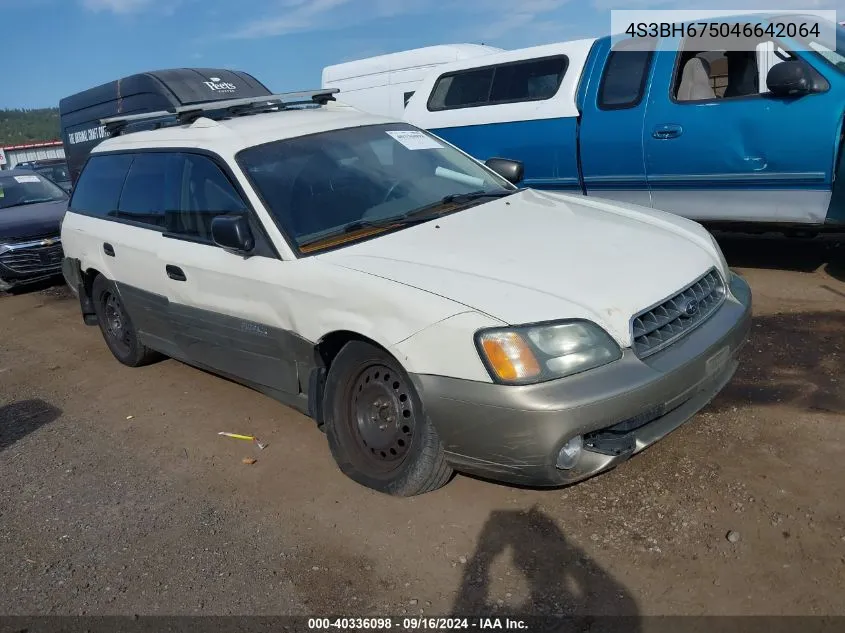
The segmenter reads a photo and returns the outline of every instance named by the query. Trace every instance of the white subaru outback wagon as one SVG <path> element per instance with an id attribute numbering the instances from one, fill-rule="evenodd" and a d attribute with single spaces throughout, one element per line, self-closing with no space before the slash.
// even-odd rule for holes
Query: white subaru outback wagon
<path id="1" fill-rule="evenodd" d="M 104 121 L 114 135 L 96 146 L 78 179 L 62 229 L 65 278 L 78 294 L 85 323 L 98 325 L 112 354 L 124 365 L 140 366 L 164 355 L 239 381 L 311 416 L 327 434 L 329 447 L 341 470 L 360 484 L 394 495 L 417 495 L 445 485 L 454 470 L 517 484 L 555 486 L 578 481 L 614 466 L 670 433 L 707 404 L 732 377 L 750 326 L 751 294 L 748 285 L 729 269 L 714 238 L 699 224 L 655 210 L 579 196 L 519 188 L 521 164 L 497 158 L 482 164 L 437 137 L 408 124 L 370 115 L 311 95 L 320 105 L 301 108 L 281 95 L 262 102 L 225 103 Z M 130 130 L 144 119 L 155 129 Z"/>

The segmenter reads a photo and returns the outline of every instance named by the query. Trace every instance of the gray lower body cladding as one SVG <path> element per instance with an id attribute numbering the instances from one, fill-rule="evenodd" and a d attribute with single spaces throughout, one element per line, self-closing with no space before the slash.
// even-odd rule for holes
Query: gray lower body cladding
<path id="1" fill-rule="evenodd" d="M 524 387 L 507 386 L 426 375 L 413 376 L 428 415 L 435 425 L 454 468 L 488 478 L 533 486 L 558 486 L 581 480 L 612 467 L 667 435 L 709 403 L 730 380 L 738 365 L 737 355 L 748 338 L 751 320 L 751 292 L 745 280 L 733 275 L 730 281 L 731 296 L 706 322 L 666 349 L 643 360 L 627 349 L 620 361 L 565 379 Z M 585 449 L 574 469 L 560 470 L 554 464 L 563 445 L 576 435 L 584 435 Z"/>

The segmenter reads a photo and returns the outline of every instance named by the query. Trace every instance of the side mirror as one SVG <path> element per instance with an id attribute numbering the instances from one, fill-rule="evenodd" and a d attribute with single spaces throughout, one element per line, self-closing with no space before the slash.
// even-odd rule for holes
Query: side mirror
<path id="1" fill-rule="evenodd" d="M 484 162 L 486 166 L 511 183 L 515 185 L 522 181 L 524 176 L 524 164 L 520 161 L 501 158 L 491 158 Z"/>
<path id="2" fill-rule="evenodd" d="M 211 229 L 212 238 L 215 244 L 227 250 L 242 253 L 248 253 L 254 249 L 255 242 L 250 229 L 248 221 L 244 216 L 220 216 L 216 217 L 212 220 Z"/>
<path id="3" fill-rule="evenodd" d="M 802 60 L 789 60 L 778 63 L 769 70 L 766 80 L 768 90 L 772 95 L 780 97 L 797 97 L 813 93 L 822 92 L 827 89 L 827 82 L 815 70 Z"/>

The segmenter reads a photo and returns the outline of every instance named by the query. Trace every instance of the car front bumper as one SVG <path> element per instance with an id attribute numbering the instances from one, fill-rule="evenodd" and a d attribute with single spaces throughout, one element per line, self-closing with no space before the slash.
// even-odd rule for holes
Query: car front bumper
<path id="1" fill-rule="evenodd" d="M 741 277 L 731 274 L 729 295 L 721 307 L 704 323 L 665 350 L 641 360 L 628 348 L 618 362 L 574 376 L 531 386 L 509 386 L 428 375 L 412 375 L 426 411 L 443 441 L 448 461 L 459 471 L 508 482 L 534 486 L 559 486 L 579 481 L 611 468 L 666 436 L 708 404 L 730 380 L 738 365 L 737 355 L 747 340 L 751 322 L 751 290 Z M 560 450 L 573 436 L 584 435 L 584 449 L 574 467 L 565 471 L 555 466 Z"/>
<path id="2" fill-rule="evenodd" d="M 63 254 L 60 237 L 56 237 L 21 240 L 0 245 L 0 280 L 11 286 L 38 281 L 62 274 L 62 262 Z"/>

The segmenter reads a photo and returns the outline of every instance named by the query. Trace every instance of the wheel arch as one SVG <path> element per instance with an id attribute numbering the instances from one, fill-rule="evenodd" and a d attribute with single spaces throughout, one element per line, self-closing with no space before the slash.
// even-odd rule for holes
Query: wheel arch
<path id="1" fill-rule="evenodd" d="M 343 348 L 351 342 L 360 342 L 369 344 L 385 352 L 395 359 L 402 366 L 401 362 L 389 348 L 373 338 L 352 330 L 344 329 L 339 329 L 323 334 L 314 346 L 314 368 L 309 379 L 308 398 L 308 408 L 309 414 L 317 423 L 318 427 L 322 429 L 324 424 L 323 413 L 323 401 L 327 376 L 333 362 Z"/>
<path id="2" fill-rule="evenodd" d="M 91 326 L 98 326 L 98 317 L 94 306 L 93 293 L 93 285 L 96 278 L 102 274 L 97 269 L 90 267 L 84 269 L 80 264 L 78 272 L 79 276 L 78 295 L 84 324 Z"/>

